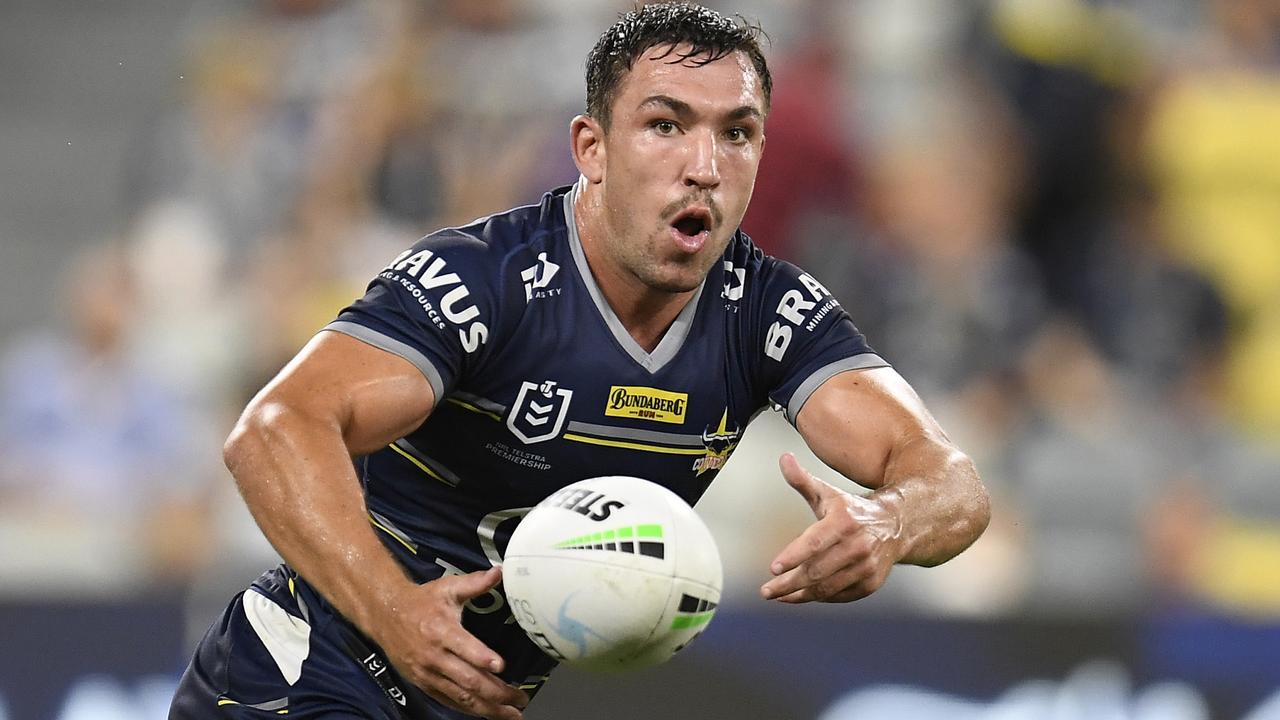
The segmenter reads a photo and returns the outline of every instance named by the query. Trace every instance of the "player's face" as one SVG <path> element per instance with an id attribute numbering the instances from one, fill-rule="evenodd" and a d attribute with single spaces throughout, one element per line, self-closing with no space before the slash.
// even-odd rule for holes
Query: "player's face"
<path id="1" fill-rule="evenodd" d="M 602 241 L 615 264 L 650 288 L 667 292 L 686 292 L 696 288 L 718 260 L 745 213 L 753 188 L 764 143 L 764 105 L 760 79 L 747 56 L 739 51 L 704 65 L 676 61 L 678 53 L 665 55 L 667 46 L 647 50 L 624 78 L 611 110 L 611 126 L 604 134 L 603 182 L 604 212 L 609 229 Z"/>

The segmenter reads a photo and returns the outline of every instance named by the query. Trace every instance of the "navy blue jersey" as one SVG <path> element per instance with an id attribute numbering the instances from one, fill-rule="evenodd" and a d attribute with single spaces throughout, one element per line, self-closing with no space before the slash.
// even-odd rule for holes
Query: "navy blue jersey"
<path id="1" fill-rule="evenodd" d="M 589 477 L 617 474 L 637 475 L 669 488 L 692 504 L 702 495 L 735 448 L 748 422 L 771 403 L 784 409 L 792 423 L 805 400 L 825 380 L 842 371 L 886 365 L 867 344 L 841 306 L 817 280 L 790 264 L 764 255 L 741 231 L 734 235 L 722 258 L 652 352 L 640 348 L 607 304 L 588 267 L 572 216 L 576 186 L 550 192 L 538 203 L 431 234 L 393 260 L 370 285 L 365 295 L 327 327 L 406 358 L 428 377 L 437 399 L 426 423 L 385 449 L 357 461 L 373 525 L 418 580 L 429 580 L 454 567 L 466 572 L 497 563 L 512 527 L 525 510 L 564 485 Z M 509 639 L 491 646 L 498 650 L 525 641 L 496 594 L 479 608 L 503 619 Z"/>
<path id="2" fill-rule="evenodd" d="M 812 391 L 838 372 L 886 365 L 867 344 L 839 304 L 819 282 L 791 264 L 763 255 L 741 231 L 652 353 L 640 348 L 607 304 L 588 267 L 572 217 L 576 186 L 550 192 L 538 203 L 431 234 L 394 259 L 371 283 L 366 294 L 326 327 L 405 358 L 427 376 L 436 397 L 434 410 L 421 426 L 384 449 L 356 460 L 373 527 L 417 582 L 498 564 L 513 527 L 528 509 L 567 484 L 589 477 L 624 474 L 654 480 L 694 504 L 735 449 L 748 421 L 770 404 L 783 408 L 792 422 Z M 360 705 L 374 678 L 386 694 L 382 706 L 387 713 L 406 712 L 400 682 L 363 638 L 340 618 L 291 571 L 284 569 L 266 575 L 249 591 L 270 599 L 280 611 L 233 604 L 202 647 L 182 686 L 183 707 L 278 706 L 280 694 L 321 709 L 335 702 Z M 295 604 L 304 595 L 327 622 L 312 629 L 316 648 L 345 648 L 351 660 L 348 685 L 335 684 L 337 666 L 317 665 L 312 674 L 283 673 L 288 683 L 258 687 L 242 699 L 229 679 L 220 686 L 209 679 L 226 677 L 218 647 L 258 647 L 243 638 L 255 633 L 269 647 L 271 621 L 253 613 L 270 611 L 285 629 L 309 622 Z M 499 589 L 468 603 L 463 625 L 507 660 L 503 679 L 535 692 L 555 664 L 517 626 Z M 408 687 L 408 694 L 424 708 L 410 717 L 459 718 Z"/>
<path id="3" fill-rule="evenodd" d="M 772 403 L 785 409 L 792 422 L 803 403 L 822 382 L 841 371 L 882 365 L 838 303 L 817 280 L 792 265 L 764 255 L 739 231 L 729 243 L 721 263 L 700 287 L 652 353 L 644 351 L 624 329 L 593 279 L 572 219 L 575 186 L 548 193 L 542 202 L 429 235 L 391 262 L 360 298 L 327 327 L 406 358 L 424 373 L 436 394 L 435 409 L 424 424 L 386 449 L 358 460 L 372 521 L 409 569 L 424 578 L 437 575 L 436 558 L 470 571 L 495 563 L 519 513 L 567 484 L 590 477 L 619 474 L 640 476 L 669 488 L 693 505 L 730 456 L 750 419 Z"/>

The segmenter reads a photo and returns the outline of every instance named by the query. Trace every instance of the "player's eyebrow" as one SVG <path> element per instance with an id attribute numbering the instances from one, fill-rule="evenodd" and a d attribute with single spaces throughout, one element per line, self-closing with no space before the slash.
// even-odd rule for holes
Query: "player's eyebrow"
<path id="1" fill-rule="evenodd" d="M 693 107 L 688 103 L 673 97 L 665 95 L 654 95 L 646 98 L 636 107 L 639 111 L 651 106 L 660 106 L 665 107 L 682 120 L 687 120 L 697 114 Z M 763 118 L 762 112 L 753 105 L 742 105 L 728 112 L 723 116 L 725 121 L 736 121 L 750 118 L 758 120 Z"/>
<path id="2" fill-rule="evenodd" d="M 696 114 L 691 105 L 678 99 L 665 95 L 654 95 L 646 98 L 638 105 L 637 109 L 641 110 L 651 106 L 660 106 L 665 107 L 681 119 L 686 119 Z"/>
<path id="3" fill-rule="evenodd" d="M 725 115 L 725 119 L 729 121 L 736 121 L 750 118 L 757 120 L 763 119 L 763 113 L 757 108 L 750 105 L 743 105 L 731 111 Z"/>

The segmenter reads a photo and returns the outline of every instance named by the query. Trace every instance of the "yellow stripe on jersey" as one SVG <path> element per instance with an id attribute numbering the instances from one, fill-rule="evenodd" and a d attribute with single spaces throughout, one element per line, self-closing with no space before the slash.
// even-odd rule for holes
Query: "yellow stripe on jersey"
<path id="1" fill-rule="evenodd" d="M 567 440 L 591 444 L 659 453 L 696 456 L 705 455 L 705 448 L 690 448 L 668 447 L 616 440 L 609 440 L 570 433 L 565 433 L 562 437 Z"/>
<path id="2" fill-rule="evenodd" d="M 401 538 L 398 534 L 379 522 L 376 518 L 370 516 L 369 519 L 372 525 L 386 533 L 402 545 L 408 550 L 415 555 L 417 555 L 417 549 Z"/>
<path id="3" fill-rule="evenodd" d="M 242 703 L 223 697 L 218 699 L 217 706 L 238 705 Z M 275 711 L 275 714 L 281 715 L 285 715 L 289 713 L 288 707 Z M 254 707 L 253 705 L 248 707 Z"/>
<path id="4" fill-rule="evenodd" d="M 445 402 L 452 403 L 472 412 L 487 416 L 497 421 L 503 420 L 499 415 L 453 397 L 448 397 Z"/>
<path id="5" fill-rule="evenodd" d="M 433 470 L 411 455 L 394 444 L 388 445 L 388 447 L 408 460 L 431 477 L 453 488 L 454 484 L 449 482 Z"/>

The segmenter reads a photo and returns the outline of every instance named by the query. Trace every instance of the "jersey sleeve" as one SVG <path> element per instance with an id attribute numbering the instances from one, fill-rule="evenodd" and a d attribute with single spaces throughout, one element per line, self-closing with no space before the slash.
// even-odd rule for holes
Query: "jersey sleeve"
<path id="1" fill-rule="evenodd" d="M 423 238 L 388 264 L 368 285 L 365 295 L 343 310 L 324 330 L 340 332 L 403 358 L 418 368 L 429 381 L 438 400 L 444 397 L 479 359 L 489 341 L 500 296 L 499 278 L 494 269 L 501 264 L 491 259 L 488 244 L 458 231 L 443 231 Z"/>
<path id="2" fill-rule="evenodd" d="M 757 339 L 753 346 L 759 349 L 758 370 L 769 400 L 784 409 L 788 420 L 794 424 L 800 410 L 814 391 L 830 378 L 845 371 L 888 366 L 887 362 L 874 351 L 842 306 L 817 279 L 792 264 L 766 256 L 759 266 L 760 276 L 754 299 L 756 307 L 749 317 L 753 318 Z"/>

